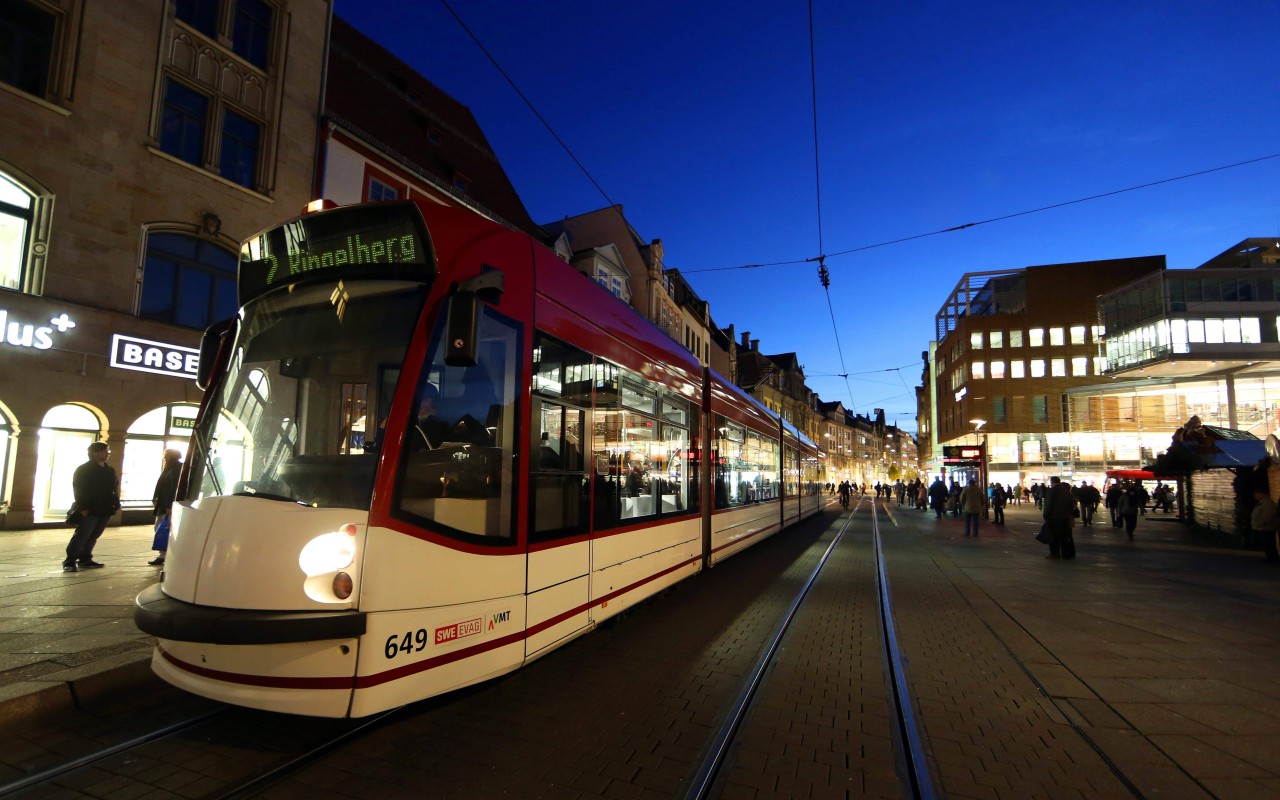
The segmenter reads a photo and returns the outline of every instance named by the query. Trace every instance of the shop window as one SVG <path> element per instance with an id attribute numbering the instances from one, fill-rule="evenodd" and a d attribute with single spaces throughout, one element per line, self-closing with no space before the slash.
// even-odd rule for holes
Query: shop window
<path id="1" fill-rule="evenodd" d="M 180 403 L 154 409 L 140 417 L 128 428 L 124 450 L 120 463 L 120 483 L 121 501 L 124 508 L 151 508 L 156 481 L 163 469 L 163 454 L 166 449 L 178 450 L 185 458 L 199 405 Z"/>
<path id="2" fill-rule="evenodd" d="M 99 440 L 102 427 L 97 416 L 84 406 L 73 403 L 52 408 L 44 417 L 37 435 L 37 457 L 33 504 L 36 521 L 62 520 L 74 499 L 72 480 L 75 469 L 88 460 L 87 445 Z M 119 471 L 119 456 L 111 455 L 108 462 Z"/>
<path id="3" fill-rule="evenodd" d="M 213 323 L 233 316 L 237 310 L 236 281 L 238 261 L 235 254 L 209 241 L 179 233 L 154 233 L 148 236 L 139 312 L 139 317 L 201 330 Z"/>

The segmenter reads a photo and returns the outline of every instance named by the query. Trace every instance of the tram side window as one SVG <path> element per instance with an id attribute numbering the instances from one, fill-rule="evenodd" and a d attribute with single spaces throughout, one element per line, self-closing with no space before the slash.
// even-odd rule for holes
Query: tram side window
<path id="1" fill-rule="evenodd" d="M 448 534 L 498 544 L 508 542 L 513 535 L 512 514 L 514 499 L 512 464 L 515 451 L 515 400 L 522 377 L 519 373 L 519 328 L 509 320 L 486 306 L 479 321 L 477 365 L 468 367 L 453 367 L 444 365 L 443 318 L 437 324 L 415 392 L 410 418 L 406 423 L 393 509 L 396 515 Z"/>
<path id="2" fill-rule="evenodd" d="M 729 508 L 778 498 L 778 441 L 749 430 L 718 415 L 716 428 L 715 453 L 715 508 Z"/>
<path id="3" fill-rule="evenodd" d="M 591 393 L 592 358 L 589 354 L 540 334 L 534 348 L 533 402 L 530 449 L 530 539 L 535 542 L 575 536 L 586 532 L 590 500 L 582 450 L 585 432 L 585 409 L 568 405 L 572 402 L 589 408 Z"/>

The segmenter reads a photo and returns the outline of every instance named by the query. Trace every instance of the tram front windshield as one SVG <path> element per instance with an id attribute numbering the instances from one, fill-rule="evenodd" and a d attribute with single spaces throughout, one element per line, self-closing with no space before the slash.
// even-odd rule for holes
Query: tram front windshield
<path id="1" fill-rule="evenodd" d="M 369 508 L 381 429 L 413 329 L 423 306 L 427 287 L 419 282 L 361 280 L 329 282 L 272 291 L 244 306 L 240 328 L 225 371 L 194 438 L 190 498 L 224 495 L 244 495 L 321 507 Z"/>

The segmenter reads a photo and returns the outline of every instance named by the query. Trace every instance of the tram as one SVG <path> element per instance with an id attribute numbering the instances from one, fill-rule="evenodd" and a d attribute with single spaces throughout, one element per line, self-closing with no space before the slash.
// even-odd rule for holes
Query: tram
<path id="1" fill-rule="evenodd" d="M 241 246 L 238 317 L 205 333 L 200 364 L 204 397 L 173 510 L 171 538 L 161 581 L 138 595 L 134 617 L 139 629 L 158 637 L 151 666 L 162 679 L 192 693 L 246 707 L 325 717 L 361 717 L 507 673 L 595 628 L 601 621 L 813 514 L 821 502 L 816 444 L 693 356 L 633 310 L 530 237 L 463 210 L 420 200 L 320 209 L 253 236 Z"/>

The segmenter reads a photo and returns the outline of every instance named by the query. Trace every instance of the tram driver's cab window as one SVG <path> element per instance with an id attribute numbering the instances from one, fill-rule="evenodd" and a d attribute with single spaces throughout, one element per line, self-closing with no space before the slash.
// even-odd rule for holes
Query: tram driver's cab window
<path id="1" fill-rule="evenodd" d="M 477 364 L 463 368 L 444 364 L 444 319 L 442 315 L 428 350 L 428 362 L 423 366 L 404 431 L 398 480 L 393 504 L 396 515 L 440 532 L 504 544 L 513 536 L 512 516 L 514 495 L 512 475 L 515 423 L 515 400 L 519 383 L 519 328 L 486 306 L 479 322 Z"/>

